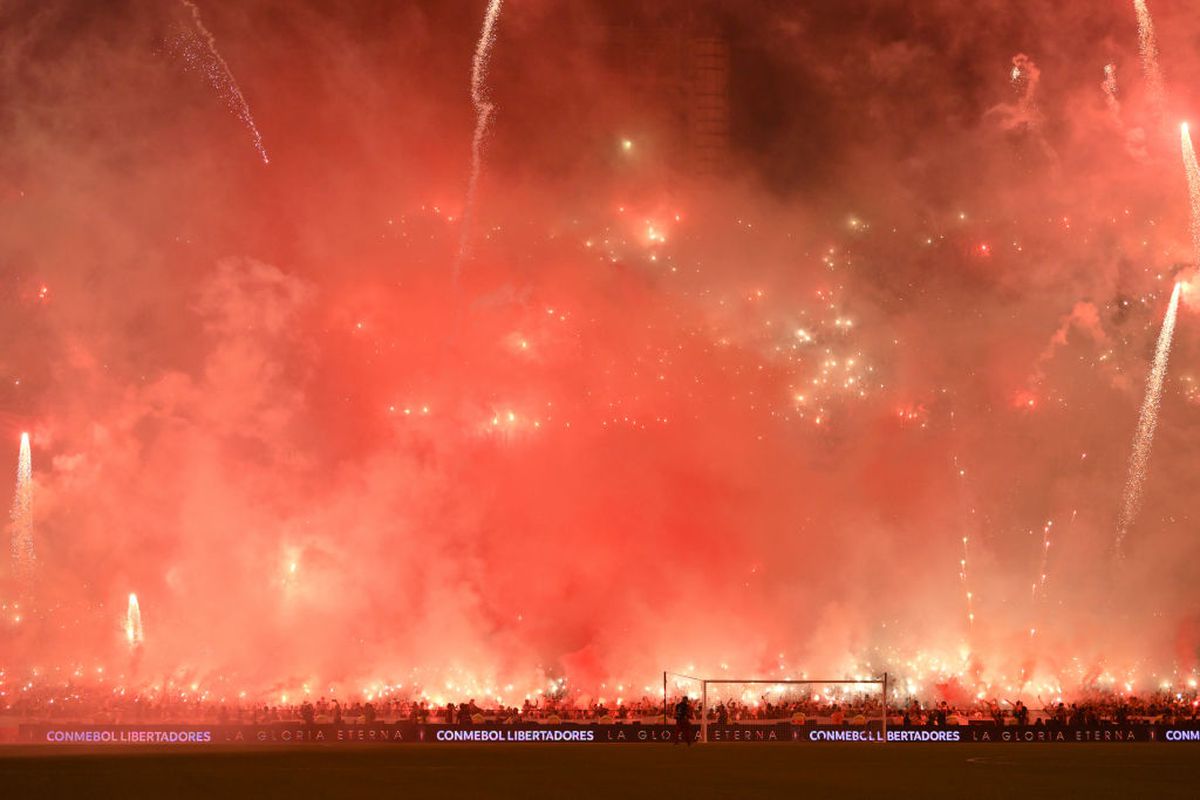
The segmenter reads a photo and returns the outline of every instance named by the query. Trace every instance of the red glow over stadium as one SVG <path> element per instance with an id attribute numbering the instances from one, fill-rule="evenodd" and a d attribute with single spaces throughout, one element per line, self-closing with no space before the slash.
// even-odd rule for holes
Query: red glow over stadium
<path id="1" fill-rule="evenodd" d="M 1035 2 L 1000 25 L 972 4 L 600 3 L 290 3 L 263 1 L 93 4 L 63 0 L 42 16 L 18 2 L 25 26 L 5 38 L 0 147 L 0 453 L 13 480 L 0 589 L 0 707 L 146 696 L 291 706 L 320 696 L 516 706 L 549 698 L 585 707 L 633 705 L 662 692 L 662 672 L 783 680 L 888 676 L 896 697 L 978 710 L 993 702 L 1170 696 L 1186 707 L 1200 675 L 1194 427 L 1200 423 L 1200 323 L 1186 292 L 1200 247 L 1200 170 L 1183 117 L 1200 108 L 1200 16 L 1165 2 L 1152 39 L 1142 3 Z M 828 711 L 842 695 L 800 699 Z"/>

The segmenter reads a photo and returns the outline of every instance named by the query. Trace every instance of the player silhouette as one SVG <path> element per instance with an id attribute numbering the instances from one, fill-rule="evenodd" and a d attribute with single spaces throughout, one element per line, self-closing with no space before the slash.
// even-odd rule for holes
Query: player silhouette
<path id="1" fill-rule="evenodd" d="M 675 706 L 674 711 L 676 723 L 676 736 L 673 744 L 678 744 L 682 739 L 689 747 L 692 743 L 691 724 L 690 722 L 691 710 L 689 699 L 685 693 Z"/>

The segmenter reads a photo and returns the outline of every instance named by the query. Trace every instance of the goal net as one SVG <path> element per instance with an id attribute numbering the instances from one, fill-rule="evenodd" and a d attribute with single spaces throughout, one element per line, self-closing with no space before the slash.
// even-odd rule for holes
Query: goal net
<path id="1" fill-rule="evenodd" d="M 666 673 L 664 683 L 664 723 L 675 714 L 666 714 L 686 693 L 694 709 L 693 720 L 699 727 L 700 741 L 709 741 L 709 728 L 713 726 L 770 726 L 785 723 L 812 727 L 813 731 L 844 729 L 873 733 L 867 738 L 887 741 L 887 674 L 879 678 L 858 680 L 795 680 L 704 678 Z"/>

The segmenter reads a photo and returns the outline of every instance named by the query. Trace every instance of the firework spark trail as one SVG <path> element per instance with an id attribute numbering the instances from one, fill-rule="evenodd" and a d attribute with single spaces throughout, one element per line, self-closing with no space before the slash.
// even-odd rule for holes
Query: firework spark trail
<path id="1" fill-rule="evenodd" d="M 476 112 L 476 122 L 472 140 L 471 167 L 464 209 L 462 216 L 459 247 L 452 271 L 456 279 L 469 250 L 469 240 L 479 177 L 481 172 L 483 147 L 495 107 L 489 100 L 486 84 L 488 64 L 495 39 L 495 29 L 501 10 L 502 0 L 489 0 L 480 35 L 473 58 L 471 76 L 471 99 Z"/>
<path id="2" fill-rule="evenodd" d="M 138 647 L 144 643 L 142 621 L 139 603 L 136 594 L 130 593 L 128 599 L 128 604 L 125 622 L 125 635 L 130 647 Z"/>
<path id="3" fill-rule="evenodd" d="M 1200 166 L 1190 138 L 1188 123 L 1182 123 L 1181 128 L 1181 143 L 1182 153 L 1188 185 L 1190 210 L 1190 231 L 1192 238 L 1194 258 L 1200 263 Z"/>
<path id="4" fill-rule="evenodd" d="M 19 585 L 27 592 L 31 587 L 35 565 L 35 555 L 33 531 L 33 515 L 32 504 L 33 498 L 31 453 L 28 433 L 21 433 L 16 489 L 11 511 L 11 540 L 13 573 Z"/>
<path id="5" fill-rule="evenodd" d="M 1034 609 L 1033 615 L 1034 623 L 1030 629 L 1030 638 L 1036 637 L 1039 603 L 1045 603 L 1048 577 L 1049 555 L 1053 530 L 1053 521 L 1047 521 L 1043 531 L 1043 538 L 1039 572 L 1032 588 Z M 1073 509 L 1068 525 L 1068 531 L 1077 518 L 1077 509 Z"/>
<path id="6" fill-rule="evenodd" d="M 1018 110 L 1023 118 L 1030 119 L 1037 114 L 1036 95 L 1040 80 L 1040 70 L 1030 57 L 1022 53 L 1013 57 L 1010 78 L 1014 90 L 1018 95 Z"/>
<path id="7" fill-rule="evenodd" d="M 1121 555 L 1125 537 L 1139 510 L 1155 431 L 1182 284 L 1176 282 L 1162 325 L 1135 435 L 1127 482 L 1123 495 L 1116 540 L 1116 553 Z M 1188 182 L 1190 211 L 1190 227 L 1195 257 L 1200 259 L 1200 169 L 1191 140 L 1187 123 L 1183 123 L 1180 128 L 1182 157 Z M 1144 3 L 1137 2 L 1140 22 Z M 1151 45 L 1153 44 L 1153 30 L 1151 26 L 1149 33 Z"/>
<path id="8" fill-rule="evenodd" d="M 967 619 L 969 628 L 973 628 L 975 617 L 973 608 L 974 604 L 974 595 L 970 585 L 969 572 L 969 535 L 965 534 L 961 537 L 962 549 L 959 564 L 959 577 L 965 597 Z M 957 455 L 953 455 L 955 474 L 960 482 L 960 493 L 964 498 L 966 495 L 965 483 L 966 477 L 966 470 L 961 467 Z M 974 508 L 970 512 L 974 515 Z"/>
<path id="9" fill-rule="evenodd" d="M 1047 566 L 1049 551 L 1051 544 L 1051 535 L 1053 528 L 1053 520 L 1048 520 L 1045 524 L 1043 528 L 1042 548 L 1041 552 L 1040 563 L 1037 579 L 1032 585 L 1032 594 L 1035 601 L 1037 600 L 1039 592 L 1044 590 L 1047 578 Z"/>
<path id="10" fill-rule="evenodd" d="M 251 134 L 253 144 L 264 164 L 269 164 L 269 158 L 247 102 L 227 64 L 216 48 L 215 38 L 202 21 L 199 9 L 191 0 L 179 0 L 191 12 L 196 29 L 203 40 L 206 52 L 201 51 L 194 36 L 187 36 L 182 44 L 183 56 L 189 67 L 194 68 L 203 73 L 212 87 L 230 110 L 244 125 Z"/>
<path id="11" fill-rule="evenodd" d="M 1118 96 L 1118 87 L 1116 71 L 1116 64 L 1109 63 L 1104 65 L 1104 79 L 1101 85 L 1105 96 L 1105 101 L 1110 113 L 1114 119 L 1119 121 L 1121 108 Z"/>
<path id="12" fill-rule="evenodd" d="M 1139 38 L 1139 48 L 1146 85 L 1154 112 L 1161 120 L 1165 115 L 1165 102 L 1166 96 L 1164 80 L 1158 58 L 1158 50 L 1154 25 L 1145 0 L 1134 0 L 1133 4 L 1137 18 Z"/>
<path id="13" fill-rule="evenodd" d="M 1038 107 L 1037 96 L 1041 75 L 1040 70 L 1034 61 L 1024 53 L 1019 53 L 1012 58 L 1012 67 L 1010 73 L 1010 82 L 1016 97 L 1016 103 L 1012 105 L 1005 104 L 995 110 L 1001 114 L 1002 125 L 1007 129 L 1026 129 L 1036 133 L 1041 131 L 1043 118 Z"/>
<path id="14" fill-rule="evenodd" d="M 1182 284 L 1175 283 L 1159 336 L 1135 435 L 1127 482 L 1123 494 L 1116 541 L 1116 553 L 1121 556 L 1123 544 L 1129 528 L 1136 517 L 1140 507 L 1156 425 Z"/>
<path id="15" fill-rule="evenodd" d="M 969 626 L 973 627 L 975 616 L 973 609 L 973 593 L 970 588 L 968 573 L 969 547 L 969 536 L 965 535 L 962 538 L 962 557 L 960 561 L 960 577 L 965 593 L 967 615 Z"/>
<path id="16" fill-rule="evenodd" d="M 1016 102 L 1012 104 L 1004 103 L 995 107 L 988 112 L 1004 129 L 1022 131 L 1031 135 L 1031 140 L 1043 153 L 1052 164 L 1057 164 L 1058 156 L 1044 135 L 1044 118 L 1038 106 L 1037 98 L 1041 75 L 1040 69 L 1030 57 L 1022 52 L 1012 57 L 1012 66 L 1009 74 L 1012 88 L 1016 96 Z"/>

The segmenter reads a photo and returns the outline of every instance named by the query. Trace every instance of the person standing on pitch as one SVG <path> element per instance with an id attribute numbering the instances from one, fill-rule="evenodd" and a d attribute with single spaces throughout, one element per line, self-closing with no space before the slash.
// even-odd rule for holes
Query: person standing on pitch
<path id="1" fill-rule="evenodd" d="M 678 744 L 682 740 L 690 747 L 692 741 L 691 724 L 690 722 L 691 710 L 689 699 L 685 693 L 674 708 L 676 724 L 676 736 L 674 744 Z"/>

